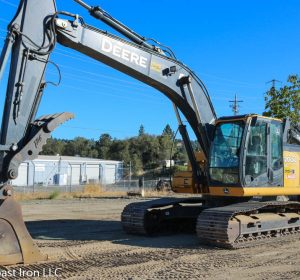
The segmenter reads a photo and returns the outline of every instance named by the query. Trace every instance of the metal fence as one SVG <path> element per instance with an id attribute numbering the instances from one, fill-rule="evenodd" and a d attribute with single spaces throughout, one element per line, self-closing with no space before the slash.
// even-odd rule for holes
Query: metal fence
<path id="1" fill-rule="evenodd" d="M 92 185 L 101 187 L 101 191 L 106 192 L 121 192 L 136 193 L 140 193 L 142 190 L 147 191 L 156 191 L 159 180 L 144 180 L 142 187 L 139 183 L 139 180 L 122 180 L 113 184 L 105 184 L 103 185 L 98 183 Z M 74 185 L 52 185 L 42 186 L 44 185 L 33 184 L 35 185 L 21 186 L 14 185 L 14 191 L 18 193 L 27 193 L 56 192 L 56 191 L 61 192 L 83 192 L 86 186 L 90 184 Z"/>
<path id="2" fill-rule="evenodd" d="M 66 192 L 76 192 L 83 191 L 86 185 L 99 185 L 103 191 L 115 191 L 138 192 L 142 190 L 155 190 L 161 178 L 146 180 L 143 178 L 133 178 L 132 174 L 131 167 L 123 167 L 123 164 L 108 164 L 82 163 L 73 163 L 61 161 L 48 163 L 36 161 L 27 161 L 29 162 L 22 163 L 19 169 L 19 175 L 17 179 L 12 181 L 15 191 L 24 193 L 31 192 L 51 192 L 55 191 Z"/>
<path id="3" fill-rule="evenodd" d="M 114 184 L 110 184 L 103 186 L 105 190 L 124 191 L 124 190 L 130 192 L 138 192 L 142 190 L 142 189 L 147 190 L 155 190 L 157 187 L 158 183 L 160 179 L 146 180 L 145 180 L 142 178 L 141 177 L 142 181 L 138 179 L 128 180 L 121 180 L 117 182 Z"/>

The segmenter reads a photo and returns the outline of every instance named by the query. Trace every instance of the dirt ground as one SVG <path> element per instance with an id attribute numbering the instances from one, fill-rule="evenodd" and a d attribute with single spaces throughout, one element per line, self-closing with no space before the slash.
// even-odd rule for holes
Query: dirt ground
<path id="1" fill-rule="evenodd" d="M 300 236 L 293 239 L 248 249 L 230 250 L 212 248 L 199 245 L 195 234 L 179 234 L 170 236 L 154 237 L 146 237 L 127 235 L 122 230 L 120 222 L 120 215 L 123 208 L 126 204 L 136 201 L 138 199 L 85 199 L 81 200 L 54 200 L 22 202 L 24 217 L 29 230 L 41 250 L 49 256 L 49 261 L 43 264 L 22 267 L 23 270 L 40 270 L 53 271 L 58 268 L 59 279 L 173 279 L 300 279 Z M 35 279 L 48 279 L 41 276 Z"/>

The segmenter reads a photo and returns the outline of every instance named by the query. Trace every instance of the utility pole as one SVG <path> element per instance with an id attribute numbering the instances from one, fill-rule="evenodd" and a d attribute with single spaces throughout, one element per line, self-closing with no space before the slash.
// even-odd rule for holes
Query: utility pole
<path id="1" fill-rule="evenodd" d="M 132 173 L 132 164 L 130 160 L 129 165 L 129 182 L 131 188 Z"/>
<path id="2" fill-rule="evenodd" d="M 265 84 L 273 83 L 272 84 L 272 88 L 275 88 L 277 82 L 278 83 L 283 83 L 281 81 L 274 79 L 271 80 Z"/>
<path id="3" fill-rule="evenodd" d="M 234 114 L 234 115 L 238 115 L 239 111 L 239 107 L 240 107 L 239 103 L 243 102 L 243 100 L 238 100 L 237 95 L 236 93 L 235 96 L 234 100 L 228 101 L 233 104 L 230 105 L 230 107 L 231 107 Z"/>

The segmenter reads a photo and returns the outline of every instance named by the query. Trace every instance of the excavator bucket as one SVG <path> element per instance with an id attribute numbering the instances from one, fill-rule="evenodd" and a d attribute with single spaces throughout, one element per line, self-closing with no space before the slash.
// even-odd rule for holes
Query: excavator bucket
<path id="1" fill-rule="evenodd" d="M 21 263 L 28 264 L 47 260 L 47 256 L 42 255 L 34 244 L 30 235 L 27 230 L 22 217 L 22 213 L 20 205 L 15 200 L 12 195 L 12 191 L 11 187 L 3 187 L 4 198 L 0 200 L 0 265 L 9 265 Z M 17 177 L 19 164 L 24 161 L 36 158 L 46 141 L 50 136 L 52 131 L 61 124 L 75 116 L 73 114 L 64 112 L 66 113 L 61 113 L 43 116 L 39 118 L 32 123 L 32 129 L 34 133 L 32 137 L 22 149 L 11 158 L 8 168 L 9 179 L 14 179 Z"/>
<path id="2" fill-rule="evenodd" d="M 26 264 L 38 262 L 47 260 L 47 255 L 41 254 L 39 250 L 34 243 L 26 227 L 22 217 L 22 213 L 20 205 L 15 200 L 12 196 L 0 201 L 0 265 L 10 265 L 22 263 Z"/>
<path id="3" fill-rule="evenodd" d="M 28 264 L 47 260 L 47 256 L 42 255 L 34 244 L 32 239 L 23 221 L 21 207 L 15 200 L 12 195 L 12 190 L 10 186 L 2 187 L 3 197 L 0 201 L 0 265 L 9 265 L 21 263 Z M 18 172 L 18 168 L 21 163 L 26 160 L 33 160 L 42 150 L 42 148 L 46 141 L 51 135 L 52 131 L 61 124 L 75 116 L 70 113 L 64 112 L 40 117 L 31 124 L 32 133 L 30 138 L 22 149 L 21 149 L 11 158 L 7 168 L 9 179 L 16 179 Z"/>
<path id="4" fill-rule="evenodd" d="M 9 265 L 21 263 L 28 264 L 47 260 L 47 256 L 42 255 L 34 244 L 32 239 L 23 221 L 21 207 L 15 200 L 12 195 L 12 190 L 10 186 L 4 186 L 2 189 L 4 194 L 3 199 L 0 199 L 0 265 Z M 11 158 L 8 168 L 9 179 L 14 179 L 17 177 L 19 164 L 24 161 L 36 158 L 46 141 L 50 136 L 52 131 L 61 124 L 75 116 L 71 113 L 64 112 L 56 114 L 42 116 L 32 123 L 32 131 L 34 132 L 31 138 L 24 147 Z"/>

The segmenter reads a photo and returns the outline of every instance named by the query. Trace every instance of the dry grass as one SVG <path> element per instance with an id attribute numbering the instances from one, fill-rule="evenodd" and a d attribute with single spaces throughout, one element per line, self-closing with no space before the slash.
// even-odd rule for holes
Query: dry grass
<path id="1" fill-rule="evenodd" d="M 83 190 L 84 191 L 72 192 L 56 191 L 50 192 L 46 192 L 24 193 L 15 193 L 14 196 L 16 200 L 21 201 L 32 200 L 55 199 L 61 199 L 84 198 L 88 198 L 111 197 L 122 197 L 127 196 L 127 192 L 115 191 L 108 191 L 102 188 L 101 186 L 97 185 L 86 185 Z"/>
<path id="2" fill-rule="evenodd" d="M 149 198 L 154 197 L 163 197 L 168 196 L 170 195 L 170 191 L 162 191 L 146 190 L 142 190 L 141 192 L 141 196 L 146 198 L 149 197 Z"/>
<path id="3" fill-rule="evenodd" d="M 16 193 L 14 194 L 14 198 L 18 201 L 35 200 L 50 199 L 50 197 L 51 193 L 43 192 L 37 192 L 33 193 Z"/>
<path id="4" fill-rule="evenodd" d="M 83 191 L 71 192 L 60 191 L 56 190 L 52 192 L 38 192 L 30 193 L 32 192 L 24 193 L 15 193 L 14 196 L 16 200 L 21 201 L 35 200 L 54 199 L 65 199 L 86 198 L 91 198 L 118 197 L 137 196 L 141 196 L 146 198 L 162 197 L 170 195 L 170 192 L 166 191 L 143 190 L 140 192 L 132 192 L 120 191 L 108 190 L 104 188 L 100 185 L 87 185 L 83 187 Z"/>

